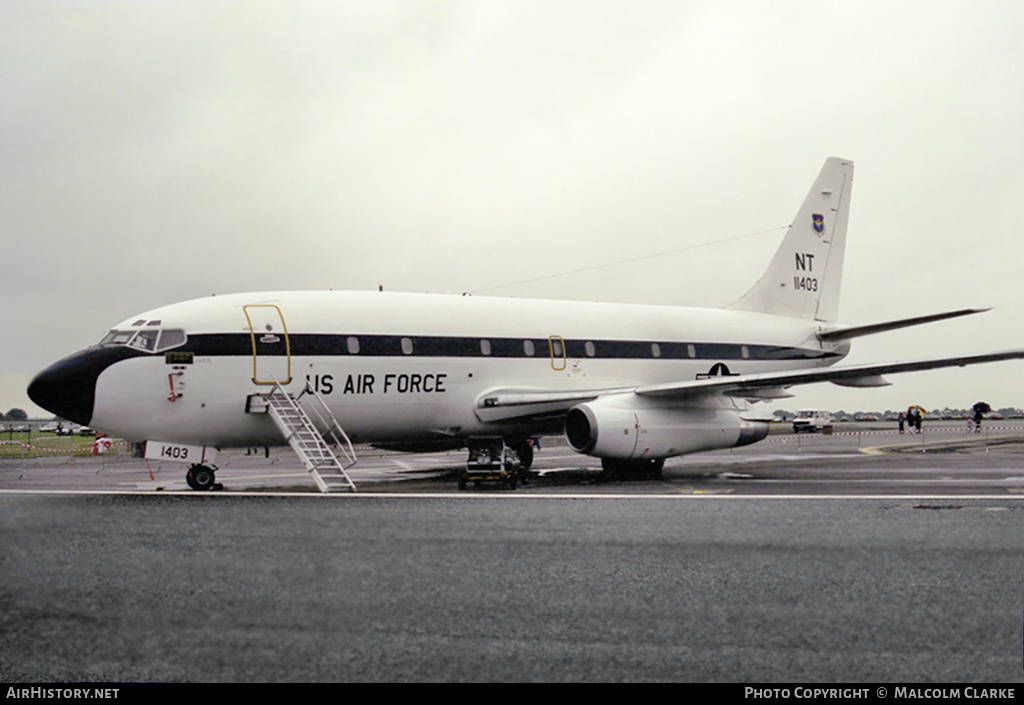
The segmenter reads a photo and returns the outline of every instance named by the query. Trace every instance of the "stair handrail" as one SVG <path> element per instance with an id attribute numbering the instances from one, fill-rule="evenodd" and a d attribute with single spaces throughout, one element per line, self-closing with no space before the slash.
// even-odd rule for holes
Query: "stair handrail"
<path id="1" fill-rule="evenodd" d="M 273 386 L 267 396 L 268 400 L 276 397 L 283 400 L 285 404 L 299 419 L 301 426 L 317 436 L 323 441 L 324 434 L 300 406 L 298 401 L 307 391 L 312 393 L 330 418 L 333 425 L 329 425 L 328 432 L 337 447 L 345 457 L 347 464 L 337 458 L 333 458 L 340 466 L 341 477 L 351 490 L 356 490 L 356 487 L 345 471 L 357 462 L 355 452 L 350 440 L 331 412 L 325 401 L 316 391 L 307 387 L 298 397 L 294 397 L 274 378 Z M 329 463 L 326 459 L 321 463 L 317 463 L 311 466 L 313 476 L 322 492 L 326 492 L 330 489 L 315 469 Z M 322 423 L 328 424 L 320 410 L 314 406 L 312 409 Z M 285 440 L 291 445 L 291 439 L 300 431 L 297 427 Z M 338 438 L 339 432 L 344 441 Z"/>
<path id="2" fill-rule="evenodd" d="M 357 459 L 353 445 L 350 439 L 331 411 L 323 396 L 307 382 L 303 391 L 296 400 L 296 405 L 303 395 L 310 394 L 312 399 L 316 400 L 316 404 L 311 404 L 310 408 L 316 416 L 319 421 L 326 429 L 321 435 L 329 436 L 334 445 L 339 449 L 344 457 L 342 464 L 344 469 L 348 469 L 356 463 Z"/>

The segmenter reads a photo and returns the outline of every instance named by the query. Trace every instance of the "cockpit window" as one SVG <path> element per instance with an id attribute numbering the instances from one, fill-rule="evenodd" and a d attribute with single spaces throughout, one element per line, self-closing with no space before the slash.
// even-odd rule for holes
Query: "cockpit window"
<path id="1" fill-rule="evenodd" d="M 122 331 L 112 330 L 100 341 L 100 345 L 126 345 L 135 333 L 135 331 Z"/>
<path id="2" fill-rule="evenodd" d="M 147 329 L 143 330 L 110 330 L 99 343 L 101 346 L 122 345 L 148 352 L 155 353 L 160 352 L 183 345 L 187 339 L 184 331 L 179 329 Z"/>
<path id="3" fill-rule="evenodd" d="M 157 341 L 159 334 L 159 330 L 143 330 L 136 334 L 129 343 L 129 347 L 149 352 L 153 352 L 156 348 Z"/>
<path id="4" fill-rule="evenodd" d="M 159 342 L 159 350 L 161 351 L 180 346 L 186 342 L 186 336 L 183 330 L 177 329 L 162 330 Z"/>

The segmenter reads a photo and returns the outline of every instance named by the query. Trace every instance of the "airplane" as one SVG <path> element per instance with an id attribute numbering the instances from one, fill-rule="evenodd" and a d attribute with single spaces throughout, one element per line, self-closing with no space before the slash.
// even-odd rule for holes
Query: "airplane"
<path id="1" fill-rule="evenodd" d="M 196 490 L 213 487 L 215 467 L 204 459 L 217 449 L 285 445 L 286 437 L 265 411 L 272 388 L 283 390 L 293 398 L 315 391 L 352 443 L 409 451 L 468 448 L 470 453 L 499 439 L 517 452 L 524 467 L 533 460 L 528 438 L 562 432 L 574 451 L 601 459 L 604 470 L 621 474 L 659 474 L 667 457 L 750 444 L 767 437 L 770 417 L 753 404 L 789 397 L 793 386 L 824 382 L 853 387 L 887 386 L 885 375 L 1023 358 L 1024 350 L 840 367 L 853 338 L 982 312 L 989 309 L 966 309 L 860 326 L 838 324 L 838 307 L 852 186 L 853 162 L 835 157 L 827 159 L 763 276 L 735 303 L 723 309 L 369 291 L 293 291 L 216 295 L 166 306 L 133 316 L 113 327 L 98 344 L 70 355 L 37 374 L 27 390 L 32 401 L 61 417 L 131 441 L 163 448 L 163 458 L 190 463 L 186 478 Z"/>

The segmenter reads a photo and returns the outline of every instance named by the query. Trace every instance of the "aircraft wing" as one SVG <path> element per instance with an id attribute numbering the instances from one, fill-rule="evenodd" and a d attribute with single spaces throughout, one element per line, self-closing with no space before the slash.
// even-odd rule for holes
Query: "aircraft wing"
<path id="1" fill-rule="evenodd" d="M 1024 358 L 1024 348 L 998 352 L 918 360 L 752 374 L 721 376 L 660 384 L 572 391 L 555 391 L 514 389 L 490 391 L 478 400 L 477 415 L 486 422 L 531 417 L 553 416 L 563 413 L 576 404 L 608 395 L 630 393 L 642 396 L 679 400 L 715 394 L 720 394 L 753 400 L 773 399 L 790 396 L 785 390 L 792 386 L 824 382 L 831 382 L 840 386 L 863 387 L 884 386 L 890 384 L 881 375 L 956 367 Z"/>
<path id="2" fill-rule="evenodd" d="M 490 422 L 529 418 L 534 419 L 560 415 L 577 404 L 608 395 L 634 392 L 638 387 L 628 387 L 566 391 L 548 391 L 536 389 L 513 389 L 493 390 L 486 393 L 478 399 L 476 413 L 481 420 Z"/>
<path id="3" fill-rule="evenodd" d="M 831 382 L 841 386 L 864 387 L 888 385 L 881 375 L 906 372 L 923 371 L 1024 358 L 1024 349 L 912 361 L 903 361 L 744 375 L 715 377 L 707 379 L 654 385 L 639 386 L 632 391 L 643 396 L 679 397 L 712 392 L 716 392 L 743 397 L 750 391 L 752 397 L 759 397 L 758 391 L 821 382 Z"/>

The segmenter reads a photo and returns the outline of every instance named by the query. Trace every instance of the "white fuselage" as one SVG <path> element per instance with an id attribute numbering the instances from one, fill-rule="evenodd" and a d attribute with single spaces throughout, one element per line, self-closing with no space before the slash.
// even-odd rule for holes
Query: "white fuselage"
<path id="1" fill-rule="evenodd" d="M 91 425 L 96 428 L 135 441 L 156 440 L 226 447 L 278 445 L 285 441 L 267 415 L 247 413 L 247 398 L 266 392 L 275 379 L 296 395 L 308 384 L 319 392 L 353 441 L 363 443 L 411 443 L 535 432 L 540 426 L 486 422 L 478 414 L 478 399 L 497 390 L 561 390 L 606 389 L 693 379 L 724 363 L 730 373 L 755 373 L 831 365 L 843 357 L 848 346 L 819 342 L 814 321 L 748 312 L 638 305 L 368 292 L 284 292 L 216 296 L 155 309 L 121 323 L 114 331 L 183 330 L 188 339 L 182 346 L 129 356 L 105 367 L 97 376 Z"/>

